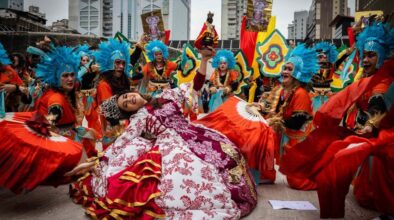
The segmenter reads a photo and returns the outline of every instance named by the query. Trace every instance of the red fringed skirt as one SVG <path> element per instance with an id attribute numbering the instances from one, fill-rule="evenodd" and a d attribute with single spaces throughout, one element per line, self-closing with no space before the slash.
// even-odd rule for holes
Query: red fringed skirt
<path id="1" fill-rule="evenodd" d="M 13 113 L 9 114 L 4 118 L 0 120 L 0 185 L 11 190 L 16 193 L 20 193 L 23 190 L 31 190 L 40 184 L 46 184 L 55 186 L 66 183 L 70 181 L 69 177 L 64 177 L 64 173 L 70 171 L 79 163 L 82 153 L 82 147 L 80 144 L 62 136 L 54 136 L 46 137 L 34 131 L 24 124 L 25 121 L 31 118 L 33 113 L 29 112 Z"/>

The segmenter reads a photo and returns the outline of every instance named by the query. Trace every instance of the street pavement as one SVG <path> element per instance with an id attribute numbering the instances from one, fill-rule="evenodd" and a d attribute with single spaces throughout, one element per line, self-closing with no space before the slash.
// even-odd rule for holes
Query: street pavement
<path id="1" fill-rule="evenodd" d="M 0 189 L 0 220 L 85 220 L 90 219 L 84 215 L 84 211 L 81 206 L 74 204 L 68 196 L 68 185 L 64 185 L 56 188 L 48 186 L 41 186 L 30 192 L 24 194 L 16 195 L 5 189 Z M 243 219 L 245 220 L 268 219 L 291 219 L 295 220 L 314 219 L 319 219 L 319 211 L 274 210 L 268 202 L 268 200 L 305 200 L 311 202 L 315 207 L 319 207 L 318 199 L 316 191 L 299 191 L 291 189 L 286 185 L 286 181 L 283 175 L 279 174 L 275 184 L 258 185 L 258 202 L 257 206 L 251 214 Z M 380 215 L 379 213 L 360 207 L 355 200 L 351 189 L 346 199 L 346 214 L 345 219 L 372 219 Z"/>

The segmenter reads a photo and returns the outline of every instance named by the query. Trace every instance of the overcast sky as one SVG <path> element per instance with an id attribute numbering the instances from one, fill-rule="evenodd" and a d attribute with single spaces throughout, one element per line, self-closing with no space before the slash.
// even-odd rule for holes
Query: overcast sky
<path id="1" fill-rule="evenodd" d="M 221 0 L 191 0 L 191 39 L 195 39 L 197 36 L 206 18 L 208 11 L 213 11 L 215 14 L 213 21 L 220 38 L 221 14 Z M 295 11 L 304 10 L 309 10 L 312 0 L 274 0 L 272 14 L 277 17 L 276 28 L 280 30 L 285 37 L 287 37 L 287 25 L 292 22 Z M 31 5 L 40 6 L 40 11 L 46 14 L 47 25 L 51 25 L 53 21 L 59 20 L 64 18 L 68 18 L 68 0 L 25 0 L 24 3 L 25 11 Z M 351 7 L 351 11 L 354 11 L 355 0 L 348 0 L 349 4 Z"/>

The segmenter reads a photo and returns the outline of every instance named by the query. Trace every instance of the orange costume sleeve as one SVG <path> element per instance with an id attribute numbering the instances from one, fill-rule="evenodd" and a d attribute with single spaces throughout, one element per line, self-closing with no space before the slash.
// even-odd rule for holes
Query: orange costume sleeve
<path id="1" fill-rule="evenodd" d="M 108 99 L 112 96 L 113 96 L 113 92 L 111 87 L 110 86 L 106 81 L 102 80 L 101 80 L 98 85 L 97 88 L 97 102 L 99 107 L 102 103 L 104 101 Z"/>
<path id="2" fill-rule="evenodd" d="M 215 82 L 216 76 L 218 72 L 217 71 L 213 71 L 213 74 L 212 72 L 211 76 L 209 80 L 210 82 L 215 84 Z"/>
<path id="3" fill-rule="evenodd" d="M 286 112 L 286 116 L 290 116 L 295 112 L 305 112 L 309 114 L 310 115 L 312 115 L 312 103 L 309 94 L 306 90 L 302 88 L 298 88 L 295 92 L 292 99 Z"/>
<path id="4" fill-rule="evenodd" d="M 62 109 L 62 115 L 60 119 L 60 120 L 56 123 L 60 125 L 65 124 L 70 124 L 75 122 L 76 120 L 75 113 L 72 107 L 71 108 L 71 103 L 69 103 L 64 95 L 58 92 L 55 92 L 49 96 L 47 104 L 48 104 L 47 114 L 48 114 L 48 110 L 52 107 L 57 105 L 61 107 Z"/>
<path id="5" fill-rule="evenodd" d="M 171 77 L 171 73 L 177 69 L 177 64 L 173 62 L 169 61 L 167 61 L 166 64 L 165 71 L 162 76 L 167 79 L 168 79 Z M 153 71 L 152 70 L 153 66 L 152 63 L 148 63 L 143 67 L 142 71 L 144 75 L 144 78 L 148 77 L 149 80 L 154 79 L 155 79 L 155 76 Z"/>
<path id="6" fill-rule="evenodd" d="M 231 70 L 230 73 L 230 80 L 229 84 L 231 85 L 232 83 L 236 82 L 239 76 L 239 72 L 234 70 Z"/>
<path id="7" fill-rule="evenodd" d="M 16 71 L 10 66 L 5 66 L 3 70 L 0 74 L 0 83 L 5 84 L 12 84 L 16 85 L 21 86 L 23 85 L 23 81 L 21 79 L 18 75 Z"/>
<path id="8" fill-rule="evenodd" d="M 166 65 L 167 65 L 166 70 L 165 74 L 164 72 L 166 78 L 170 78 L 171 77 L 171 73 L 177 69 L 177 64 L 173 62 L 169 61 L 168 61 Z"/>
<path id="9" fill-rule="evenodd" d="M 149 72 L 149 63 L 147 63 L 143 66 L 142 71 L 143 74 L 145 79 L 150 75 Z"/>

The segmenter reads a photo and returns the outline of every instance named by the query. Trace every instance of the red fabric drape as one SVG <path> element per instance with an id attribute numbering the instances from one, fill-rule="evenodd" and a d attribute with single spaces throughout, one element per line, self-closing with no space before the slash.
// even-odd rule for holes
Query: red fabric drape
<path id="1" fill-rule="evenodd" d="M 312 178 L 317 182 L 318 188 L 318 192 L 322 218 L 334 217 L 335 218 L 344 216 L 344 201 L 354 174 L 358 166 L 362 164 L 369 155 L 374 155 L 374 161 L 378 161 L 379 169 L 373 167 L 371 171 L 367 168 L 363 168 L 361 172 L 364 176 L 358 178 L 360 183 L 358 188 L 363 188 L 363 190 L 355 190 L 356 197 L 358 201 L 366 206 L 387 212 L 394 212 L 386 205 L 392 205 L 394 202 L 394 194 L 388 185 L 393 179 L 392 169 L 382 169 L 383 164 L 389 164 L 388 159 L 392 153 L 392 147 L 390 152 L 380 156 L 378 156 L 381 149 L 388 149 L 387 146 L 394 141 L 393 129 L 389 129 L 385 130 L 387 126 L 387 121 L 392 121 L 393 111 L 392 109 L 381 122 L 379 137 L 370 139 L 356 136 L 345 128 L 338 125 L 347 109 L 360 98 L 362 94 L 368 92 L 384 80 L 393 79 L 394 58 L 389 61 L 385 63 L 381 69 L 371 77 L 361 79 L 330 98 L 330 100 L 319 109 L 315 116 L 314 122 L 317 128 L 309 135 L 305 141 L 298 144 L 292 148 L 288 149 L 282 160 L 280 171 L 285 174 L 290 174 L 294 176 Z M 374 185 L 373 186 L 368 181 L 369 176 L 365 176 L 372 172 Z M 348 146 L 352 144 L 361 144 L 359 145 Z"/>
<path id="2" fill-rule="evenodd" d="M 249 67 L 250 66 L 252 66 L 256 45 L 256 41 L 258 33 L 259 32 L 255 32 L 247 31 L 246 28 L 246 18 L 247 17 L 243 16 L 241 27 L 240 40 L 240 47 L 247 59 Z"/>
<path id="3" fill-rule="evenodd" d="M 165 42 L 163 42 L 167 45 L 169 45 L 170 36 L 171 30 L 165 30 Z"/>

